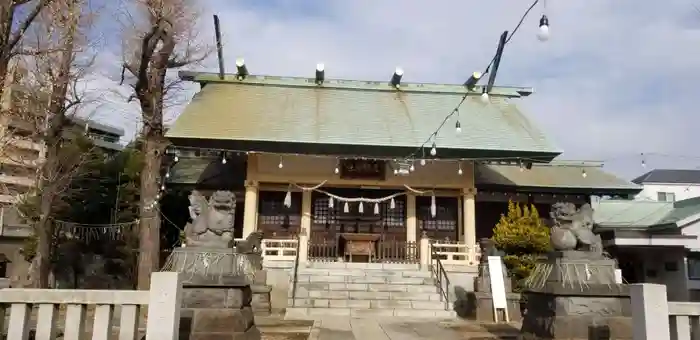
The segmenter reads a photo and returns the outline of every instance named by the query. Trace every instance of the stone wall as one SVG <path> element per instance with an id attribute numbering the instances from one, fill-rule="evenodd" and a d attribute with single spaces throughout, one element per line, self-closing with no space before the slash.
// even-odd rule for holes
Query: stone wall
<path id="1" fill-rule="evenodd" d="M 184 287 L 183 294 L 180 330 L 181 336 L 189 335 L 190 340 L 257 340 L 261 338 L 260 332 L 255 324 L 254 313 L 252 306 L 253 293 L 249 285 L 242 286 L 214 287 Z"/>

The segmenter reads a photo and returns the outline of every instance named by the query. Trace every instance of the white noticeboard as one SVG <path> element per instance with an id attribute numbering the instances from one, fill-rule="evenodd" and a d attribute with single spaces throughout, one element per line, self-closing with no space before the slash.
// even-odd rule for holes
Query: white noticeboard
<path id="1" fill-rule="evenodd" d="M 490 285 L 491 289 L 494 312 L 497 312 L 498 309 L 503 309 L 506 316 L 507 316 L 507 303 L 503 273 L 504 273 L 503 263 L 500 256 L 488 256 L 488 261 L 490 281 Z"/>
<path id="2" fill-rule="evenodd" d="M 621 269 L 615 269 L 614 276 L 615 274 L 615 283 L 620 284 L 624 283 L 623 282 L 623 278 Z"/>

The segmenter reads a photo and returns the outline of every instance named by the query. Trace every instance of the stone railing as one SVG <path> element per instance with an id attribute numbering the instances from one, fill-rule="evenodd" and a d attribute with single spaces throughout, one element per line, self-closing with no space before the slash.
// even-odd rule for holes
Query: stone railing
<path id="1" fill-rule="evenodd" d="M 264 259 L 270 261 L 294 261 L 296 257 L 296 254 L 299 240 L 295 239 L 264 239 L 262 242 L 262 254 Z"/>
<path id="2" fill-rule="evenodd" d="M 63 333 L 63 339 L 85 339 L 87 334 L 91 334 L 90 338 L 98 340 L 111 340 L 115 308 L 120 306 L 119 339 L 135 339 L 138 334 L 140 307 L 147 306 L 146 340 L 178 339 L 182 286 L 179 274 L 174 272 L 161 272 L 152 274 L 150 291 L 67 290 L 39 289 L 0 289 L 0 304 L 9 305 L 8 331 L 6 339 L 28 339 L 34 306 L 38 308 L 36 314 L 36 327 L 34 339 L 56 339 L 59 333 Z M 94 313 L 91 328 L 86 319 L 89 304 L 94 306 Z M 4 321 L 8 310 L 1 310 L 0 322 Z M 59 319 L 66 320 L 62 328 L 58 323 Z"/>
<path id="3" fill-rule="evenodd" d="M 434 251 L 433 254 L 439 258 L 442 264 L 447 265 L 462 265 L 466 266 L 478 264 L 480 259 L 480 250 L 478 245 L 469 246 L 463 242 L 442 240 L 433 240 L 431 244 Z"/>
<path id="4" fill-rule="evenodd" d="M 697 339 L 700 331 L 700 303 L 686 302 L 671 302 L 667 301 L 666 285 L 652 284 L 633 284 L 630 288 L 630 294 L 632 310 L 633 340 L 669 340 L 673 339 L 684 340 Z"/>
<path id="5" fill-rule="evenodd" d="M 261 249 L 263 257 L 266 261 L 294 261 L 296 257 L 298 239 L 291 238 L 289 239 L 263 239 L 261 243 Z M 246 239 L 243 238 L 234 238 L 234 246 Z"/>

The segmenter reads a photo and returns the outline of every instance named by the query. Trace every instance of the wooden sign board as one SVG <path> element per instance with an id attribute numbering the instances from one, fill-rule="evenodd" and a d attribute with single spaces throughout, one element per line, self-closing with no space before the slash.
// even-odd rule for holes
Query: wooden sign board
<path id="1" fill-rule="evenodd" d="M 344 159 L 340 161 L 340 178 L 345 179 L 355 179 L 378 180 L 385 180 L 386 165 L 384 161 L 380 160 L 356 159 Z M 372 207 L 368 208 L 371 212 Z"/>
<path id="2" fill-rule="evenodd" d="M 503 310 L 505 322 L 509 322 L 506 293 L 505 289 L 504 274 L 503 276 L 504 270 L 503 263 L 500 256 L 488 256 L 488 262 L 492 299 L 493 303 L 494 317 L 495 322 L 499 322 L 498 313 Z"/>

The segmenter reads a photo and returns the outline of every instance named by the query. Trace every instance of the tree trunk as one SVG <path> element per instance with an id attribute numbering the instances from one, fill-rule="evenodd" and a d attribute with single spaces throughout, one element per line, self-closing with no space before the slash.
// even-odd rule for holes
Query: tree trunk
<path id="1" fill-rule="evenodd" d="M 57 156 L 57 143 L 51 144 L 47 144 L 46 158 L 42 168 L 38 181 L 40 188 L 40 214 L 39 219 L 34 226 L 34 231 L 37 242 L 32 275 L 32 285 L 36 288 L 49 288 L 49 278 L 51 270 L 52 248 L 52 243 L 54 236 L 54 225 L 51 220 L 51 216 L 53 212 L 53 203 L 54 203 L 56 183 L 51 183 L 42 179 L 41 176 L 51 176 L 56 168 L 55 163 Z"/>
<path id="2" fill-rule="evenodd" d="M 148 290 L 150 285 L 150 277 L 151 273 L 159 269 L 160 259 L 160 206 L 153 206 L 153 202 L 158 200 L 159 189 L 160 169 L 162 162 L 162 143 L 160 139 L 157 135 L 153 135 L 148 131 L 144 131 L 142 148 L 144 160 L 144 164 L 140 178 L 141 191 L 140 202 L 140 217 L 139 226 L 140 252 L 138 262 L 138 289 L 144 290 Z M 150 130 L 147 126 L 144 130 Z"/>

